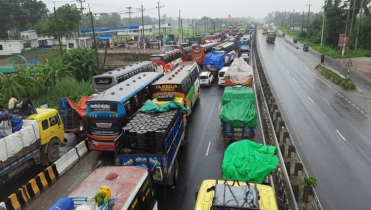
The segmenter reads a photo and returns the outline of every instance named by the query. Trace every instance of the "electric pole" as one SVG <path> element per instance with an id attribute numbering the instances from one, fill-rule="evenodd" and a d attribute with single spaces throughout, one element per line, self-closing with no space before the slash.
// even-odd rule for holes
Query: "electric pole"
<path id="1" fill-rule="evenodd" d="M 342 57 L 344 57 L 346 43 L 347 37 L 347 30 L 348 26 L 349 18 L 350 5 L 352 0 L 350 0 L 350 2 L 347 15 L 347 19 L 345 31 L 344 38 L 343 42 L 344 40 L 342 51 Z"/>
<path id="2" fill-rule="evenodd" d="M 178 25 L 179 23 L 178 28 L 178 34 L 180 38 L 181 34 L 181 30 L 180 32 L 181 29 L 180 26 L 181 28 L 181 24 L 180 21 L 181 23 L 180 14 L 180 8 L 179 10 L 179 16 Z M 183 39 L 183 38 L 182 37 L 182 39 Z"/>
<path id="3" fill-rule="evenodd" d="M 158 10 L 159 25 L 159 38 L 161 34 L 161 27 L 160 20 L 161 22 L 160 15 L 160 9 L 164 7 L 164 5 L 162 6 L 159 5 L 159 0 L 158 3 L 158 8 L 157 6 Z M 161 49 L 161 45 L 162 39 L 157 41 L 159 41 L 159 49 Z"/>
<path id="4" fill-rule="evenodd" d="M 353 37 L 352 36 L 353 23 L 355 12 L 355 8 L 356 0 L 353 0 L 353 7 L 352 16 L 351 23 L 349 31 L 349 37 Z M 349 52 L 350 42 L 347 49 L 347 55 L 349 55 Z"/>
<path id="5" fill-rule="evenodd" d="M 302 31 L 303 33 L 304 25 L 304 12 L 303 10 L 302 17 Z"/>
<path id="6" fill-rule="evenodd" d="M 90 10 L 90 5 L 88 5 L 89 7 L 89 11 L 91 18 L 92 29 L 93 35 L 94 46 L 96 58 L 97 67 L 100 73 L 101 73 L 101 71 L 99 67 L 99 62 L 97 49 L 97 45 L 94 26 L 93 16 Z"/>
<path id="7" fill-rule="evenodd" d="M 61 56 L 63 56 L 62 44 L 61 41 L 58 26 L 57 28 L 58 24 L 57 14 L 56 12 L 55 5 L 54 7 L 54 13 L 56 25 L 55 24 L 56 30 L 56 35 L 58 38 L 60 49 Z"/>
<path id="8" fill-rule="evenodd" d="M 171 21 L 171 16 L 170 18 L 170 33 L 168 34 L 171 34 L 171 30 L 172 26 Z"/>
<path id="9" fill-rule="evenodd" d="M 86 1 L 84 0 L 77 0 L 77 2 L 80 2 L 80 8 L 77 9 L 80 9 L 81 13 L 82 28 L 84 32 L 84 29 L 85 31 L 83 16 L 83 10 L 86 8 L 83 8 L 82 3 Z M 85 36 L 85 33 L 83 33 L 83 36 Z"/>
<path id="10" fill-rule="evenodd" d="M 354 55 L 356 55 L 357 46 L 358 42 L 359 31 L 362 18 L 363 10 L 362 6 L 364 1 L 365 0 L 361 0 L 360 8 L 360 12 L 359 19 L 357 27 L 357 33 L 355 42 Z"/>
<path id="11" fill-rule="evenodd" d="M 306 36 L 308 39 L 309 31 L 309 23 L 310 9 L 310 5 L 311 7 L 310 0 L 308 5 L 305 5 L 309 7 L 308 10 L 308 18 L 307 23 L 308 21 L 307 26 L 307 31 Z"/>
<path id="12" fill-rule="evenodd" d="M 129 10 L 129 12 L 125 12 L 129 14 L 129 24 L 131 27 L 131 12 L 132 14 L 131 9 L 134 8 L 129 5 L 130 6 L 125 8 Z"/>

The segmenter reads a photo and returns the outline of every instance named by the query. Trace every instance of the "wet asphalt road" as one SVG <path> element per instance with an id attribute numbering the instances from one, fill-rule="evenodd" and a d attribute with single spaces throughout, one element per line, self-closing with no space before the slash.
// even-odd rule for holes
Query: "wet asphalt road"
<path id="1" fill-rule="evenodd" d="M 194 209 L 195 199 L 195 194 L 202 181 L 206 179 L 215 179 L 222 178 L 222 172 L 221 168 L 224 152 L 228 144 L 221 140 L 220 135 L 220 124 L 219 115 L 221 107 L 221 98 L 225 87 L 219 87 L 215 78 L 211 87 L 201 87 L 201 91 L 199 100 L 194 108 L 189 124 L 189 133 L 188 144 L 180 149 L 178 156 L 179 166 L 179 179 L 174 187 L 168 186 L 161 186 L 157 187 L 157 192 L 159 208 L 161 210 L 175 209 L 184 210 Z M 114 165 L 113 153 L 103 153 L 92 151 L 79 162 L 77 163 L 55 183 L 25 208 L 25 210 L 38 209 L 48 209 L 55 201 L 64 196 L 68 196 L 78 184 L 92 172 L 99 161 L 103 161 L 103 165 Z M 261 143 L 261 133 L 259 123 L 256 133 L 257 142 Z M 21 181 L 27 182 L 26 179 Z"/>
<path id="2" fill-rule="evenodd" d="M 326 79 L 314 69 L 319 62 L 319 58 L 302 51 L 302 48 L 296 50 L 278 37 L 275 44 L 266 43 L 261 31 L 257 32 L 257 40 L 263 66 L 277 102 L 289 129 L 291 135 L 307 170 L 310 176 L 316 177 L 318 184 L 316 190 L 323 208 L 327 210 L 334 209 L 370 209 L 371 183 L 368 179 L 371 172 L 371 157 L 370 153 L 371 145 L 370 138 L 371 134 L 369 114 L 364 105 L 365 101 L 359 91 L 347 92 L 336 86 Z"/>

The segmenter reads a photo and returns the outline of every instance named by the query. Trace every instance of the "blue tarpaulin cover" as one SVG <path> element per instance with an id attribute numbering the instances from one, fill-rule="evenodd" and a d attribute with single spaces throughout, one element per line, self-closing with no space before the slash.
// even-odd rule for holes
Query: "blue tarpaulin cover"
<path id="1" fill-rule="evenodd" d="M 217 69 L 219 69 L 223 68 L 224 64 L 224 56 L 228 53 L 225 51 L 221 52 L 217 52 L 213 51 L 209 53 L 208 53 L 205 58 L 204 61 L 204 65 L 203 67 L 205 70 L 206 66 L 206 65 L 211 64 Z"/>

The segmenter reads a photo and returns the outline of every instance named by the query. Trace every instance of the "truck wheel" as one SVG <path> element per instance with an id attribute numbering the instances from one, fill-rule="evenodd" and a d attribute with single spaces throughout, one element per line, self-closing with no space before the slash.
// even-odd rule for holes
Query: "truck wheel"
<path id="1" fill-rule="evenodd" d="M 174 172 L 173 181 L 173 185 L 175 185 L 178 180 L 178 176 L 179 172 L 178 173 L 179 168 L 178 164 L 178 160 L 176 159 L 174 163 Z"/>
<path id="2" fill-rule="evenodd" d="M 51 140 L 48 146 L 47 156 L 49 161 L 49 163 L 53 163 L 57 160 L 58 160 L 60 153 L 60 149 L 58 143 L 56 143 L 56 142 L 52 140 L 52 142 Z"/>

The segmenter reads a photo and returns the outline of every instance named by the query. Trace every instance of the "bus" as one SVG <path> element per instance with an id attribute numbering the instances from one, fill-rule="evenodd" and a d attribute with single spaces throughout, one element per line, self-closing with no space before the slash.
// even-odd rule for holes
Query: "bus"
<path id="1" fill-rule="evenodd" d="M 209 209 L 218 210 L 230 210 L 234 209 L 243 210 L 278 210 L 278 206 L 274 191 L 272 187 L 268 185 L 254 183 L 236 180 L 213 180 L 204 180 L 201 184 L 197 193 L 196 194 L 196 201 L 194 210 L 211 210 Z"/>
<path id="2" fill-rule="evenodd" d="M 87 206 L 87 209 L 91 209 L 89 204 L 95 206 L 94 199 L 97 193 L 105 194 L 106 200 L 99 209 L 124 210 L 158 210 L 158 202 L 156 198 L 156 191 L 153 185 L 152 175 L 148 171 L 148 169 L 132 166 L 109 166 L 105 167 L 100 167 L 94 170 L 86 179 L 81 182 L 79 186 L 75 188 L 68 198 L 63 198 L 57 201 L 54 205 L 59 206 L 60 208 L 62 202 L 66 200 L 72 200 L 75 208 L 83 205 Z M 49 208 L 52 209 L 60 209 L 58 208 Z M 55 205 L 59 202 L 60 205 Z"/>
<path id="3" fill-rule="evenodd" d="M 160 54 L 154 54 L 149 57 L 149 61 L 150 61 L 155 65 L 159 72 L 163 72 L 163 73 L 170 69 L 171 67 L 177 63 L 181 62 L 182 50 L 180 49 L 174 49 L 174 50 Z"/>
<path id="4" fill-rule="evenodd" d="M 87 132 L 87 141 L 90 150 L 105 151 L 114 151 L 114 141 L 122 132 L 122 127 L 125 126 L 128 119 L 137 112 L 148 99 L 152 99 L 151 85 L 163 76 L 163 73 L 153 72 L 144 72 L 136 75 L 99 94 L 86 102 Z"/>
<path id="5" fill-rule="evenodd" d="M 188 47 L 186 47 L 182 49 L 182 54 L 181 58 L 182 62 L 187 61 L 191 61 L 192 59 L 191 53 L 192 49 L 192 47 L 190 46 Z"/>
<path id="6" fill-rule="evenodd" d="M 192 61 L 196 62 L 199 65 L 203 65 L 204 61 L 205 58 L 207 54 L 213 50 L 213 46 L 214 47 L 218 45 L 218 42 L 207 43 L 209 44 L 198 45 L 192 46 L 192 53 L 191 51 L 192 57 Z"/>
<path id="7" fill-rule="evenodd" d="M 234 42 L 226 42 L 221 44 L 220 44 L 215 47 L 214 46 L 214 51 L 225 51 L 227 53 L 224 57 L 224 64 L 226 65 L 232 63 L 234 59 L 235 55 L 235 46 Z"/>
<path id="8" fill-rule="evenodd" d="M 199 72 L 199 67 L 196 62 L 190 61 L 188 62 L 182 62 L 177 64 L 167 73 L 160 79 L 156 82 L 152 84 L 153 98 L 158 101 L 163 100 L 163 95 L 174 95 L 175 98 L 181 98 L 185 101 L 185 105 L 188 110 L 188 115 L 191 115 L 191 110 L 199 96 L 200 89 Z"/>
<path id="9" fill-rule="evenodd" d="M 137 74 L 143 72 L 154 72 L 155 68 L 152 62 L 148 61 L 142 61 L 140 62 L 134 63 L 120 68 L 109 71 L 100 75 L 94 76 L 93 78 L 92 85 L 94 94 L 95 93 L 99 93 L 104 91 L 116 85 Z"/>

